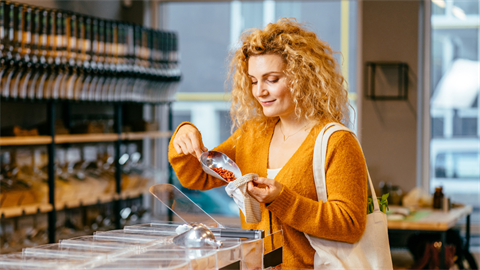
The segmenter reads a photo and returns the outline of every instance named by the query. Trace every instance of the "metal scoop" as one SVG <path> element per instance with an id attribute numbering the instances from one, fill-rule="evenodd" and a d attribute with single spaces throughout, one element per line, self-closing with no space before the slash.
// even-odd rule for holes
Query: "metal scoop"
<path id="1" fill-rule="evenodd" d="M 236 179 L 242 177 L 241 171 L 235 162 L 226 155 L 220 152 L 216 151 L 206 151 L 201 155 L 199 160 L 204 171 L 208 174 L 214 177 L 222 180 L 228 182 L 211 168 L 217 168 L 221 167 L 233 173 Z"/>
<path id="2" fill-rule="evenodd" d="M 216 241 L 213 233 L 204 225 L 200 223 L 194 223 L 192 228 L 185 232 L 178 235 L 173 238 L 173 243 L 177 245 L 189 247 L 200 247 L 211 246 L 217 248 L 219 248 L 224 244 L 220 241 Z"/>

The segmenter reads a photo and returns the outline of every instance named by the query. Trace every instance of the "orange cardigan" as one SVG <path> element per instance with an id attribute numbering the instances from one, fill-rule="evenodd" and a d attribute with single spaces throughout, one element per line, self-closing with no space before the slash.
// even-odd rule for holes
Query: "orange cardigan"
<path id="1" fill-rule="evenodd" d="M 338 131 L 331 136 L 327 148 L 325 167 L 328 198 L 326 202 L 317 201 L 312 164 L 314 147 L 316 138 L 323 126 L 319 125 L 312 129 L 303 143 L 277 175 L 274 179 L 283 184 L 284 188 L 278 197 L 270 205 L 261 204 L 262 218 L 261 223 L 246 223 L 244 217 L 240 211 L 242 228 L 264 230 L 267 236 L 272 231 L 283 230 L 284 239 L 283 264 L 283 269 L 304 269 L 313 268 L 315 250 L 311 246 L 304 233 L 327 239 L 354 243 L 361 238 L 366 224 L 367 182 L 365 161 L 358 143 L 350 133 L 343 131 Z M 270 121 L 266 131 L 258 131 L 252 123 L 245 124 L 242 129 L 238 129 L 231 137 L 213 150 L 223 152 L 237 163 L 243 174 L 256 173 L 262 177 L 266 177 L 269 148 L 273 134 L 276 121 Z M 198 160 L 190 155 L 179 155 L 170 142 L 169 149 L 169 160 L 179 180 L 184 187 L 192 189 L 205 190 L 225 185 L 224 181 L 212 177 L 204 173 Z M 182 123 L 174 133 L 173 138 L 179 127 L 186 123 Z"/>

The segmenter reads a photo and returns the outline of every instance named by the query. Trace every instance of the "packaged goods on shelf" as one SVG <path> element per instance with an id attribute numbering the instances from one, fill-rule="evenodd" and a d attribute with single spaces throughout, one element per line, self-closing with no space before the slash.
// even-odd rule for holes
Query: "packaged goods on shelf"
<path id="1" fill-rule="evenodd" d="M 129 126 L 131 126 L 131 131 L 134 132 L 154 131 L 155 131 L 159 130 L 159 123 L 157 122 L 148 122 L 144 120 L 140 120 L 142 121 L 135 121 L 130 123 Z"/>
<path id="2" fill-rule="evenodd" d="M 38 136 L 39 134 L 38 129 L 36 128 L 29 129 L 23 128 L 19 126 L 15 126 L 11 127 L 5 127 L 1 129 L 1 135 L 4 136 Z"/>
<path id="3" fill-rule="evenodd" d="M 4 190 L 3 188 L 2 192 L 3 194 L 3 198 L 1 207 L 3 208 L 12 207 L 20 205 L 21 199 L 22 198 L 24 194 L 24 190 L 11 188 L 13 189 Z"/>

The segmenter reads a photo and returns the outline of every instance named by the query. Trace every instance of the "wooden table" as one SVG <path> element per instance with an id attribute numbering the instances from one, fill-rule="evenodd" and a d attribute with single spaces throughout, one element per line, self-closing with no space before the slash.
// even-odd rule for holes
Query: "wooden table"
<path id="1" fill-rule="evenodd" d="M 445 269 L 445 247 L 447 231 L 455 226 L 455 225 L 461 218 L 466 217 L 466 239 L 465 248 L 467 252 L 469 252 L 470 232 L 470 215 L 473 209 L 471 205 L 454 208 L 447 212 L 442 210 L 424 209 L 418 209 L 417 212 L 423 211 L 423 215 L 420 219 L 400 220 L 388 220 L 388 229 L 392 231 L 404 231 L 406 230 L 411 231 L 436 232 L 440 234 L 442 244 L 440 254 L 442 259 L 440 261 L 441 265 L 441 269 Z"/>

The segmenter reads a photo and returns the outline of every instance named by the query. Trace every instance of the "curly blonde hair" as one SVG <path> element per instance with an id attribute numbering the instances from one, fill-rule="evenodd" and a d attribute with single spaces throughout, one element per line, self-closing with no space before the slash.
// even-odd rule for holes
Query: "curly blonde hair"
<path id="1" fill-rule="evenodd" d="M 233 81 L 231 94 L 232 98 L 231 112 L 232 130 L 242 126 L 246 121 L 253 120 L 264 130 L 269 120 L 263 113 L 262 107 L 252 94 L 252 87 L 251 80 L 248 75 L 248 62 L 250 55 L 275 54 L 281 56 L 286 64 L 284 72 L 288 81 L 287 85 L 290 90 L 295 106 L 295 113 L 298 117 L 302 116 L 318 123 L 322 120 L 348 123 L 348 92 L 344 86 L 344 79 L 339 71 L 339 67 L 333 55 L 333 51 L 327 43 L 318 39 L 315 33 L 307 31 L 303 26 L 294 19 L 283 18 L 274 23 L 270 23 L 263 30 L 257 29 L 250 29 L 243 33 L 240 39 L 242 43 L 241 47 L 233 53 L 228 77 Z"/>

